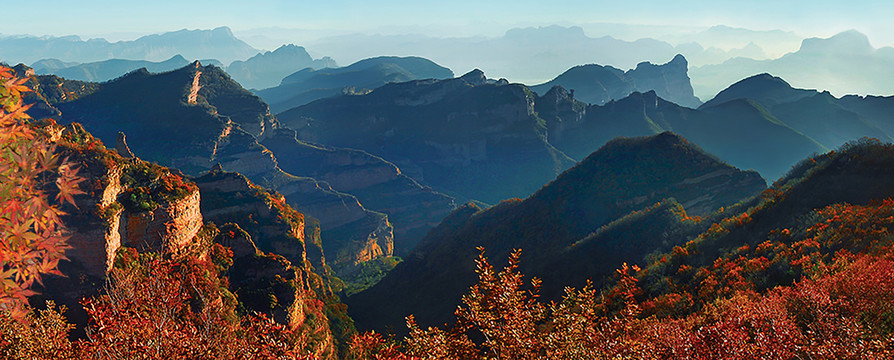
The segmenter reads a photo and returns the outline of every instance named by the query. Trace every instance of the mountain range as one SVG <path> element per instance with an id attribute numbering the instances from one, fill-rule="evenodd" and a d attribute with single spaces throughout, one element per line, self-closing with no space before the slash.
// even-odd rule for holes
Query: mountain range
<path id="1" fill-rule="evenodd" d="M 394 162 L 413 178 L 464 200 L 474 199 L 493 204 L 507 198 L 529 196 L 559 173 L 617 136 L 638 136 L 674 131 L 690 139 L 737 167 L 756 170 L 768 178 L 775 179 L 781 176 L 798 160 L 813 153 L 825 151 L 829 148 L 776 118 L 759 104 L 747 99 L 738 99 L 715 106 L 692 109 L 664 100 L 653 91 L 632 93 L 620 99 L 588 106 L 562 87 L 555 86 L 539 96 L 522 85 L 487 81 L 481 72 L 475 71 L 455 79 L 417 81 L 383 86 L 367 94 L 345 95 L 324 99 L 277 114 L 282 123 L 296 130 L 300 140 L 363 150 Z M 673 72 L 656 71 L 652 78 L 662 91 L 688 90 L 685 70 L 671 63 Z M 630 91 L 630 83 L 619 82 L 602 84 L 618 86 L 617 95 Z M 581 87 L 582 96 L 587 96 L 591 88 Z M 581 77 L 578 81 L 585 83 L 589 78 Z M 686 62 L 681 56 L 677 63 Z"/>
<path id="2" fill-rule="evenodd" d="M 235 60 L 244 60 L 260 52 L 236 37 L 228 27 L 220 27 L 210 30 L 183 30 L 143 36 L 137 39 L 129 41 L 109 42 L 104 39 L 90 39 L 85 41 L 76 36 L 54 37 L 41 37 L 22 35 L 0 37 L 0 59 L 10 64 L 21 63 L 29 64 L 42 59 L 58 59 L 68 62 L 86 63 L 114 59 L 161 61 L 180 55 L 187 59 L 216 59 L 224 63 L 229 63 Z"/>
<path id="3" fill-rule="evenodd" d="M 573 160 L 548 143 L 545 122 L 534 111 L 536 95 L 523 85 L 489 83 L 482 71 L 474 71 L 457 78 L 444 80 L 422 80 L 387 84 L 367 94 L 342 96 L 323 99 L 277 114 L 282 124 L 296 130 L 299 140 L 358 149 L 389 159 L 415 180 L 432 185 L 436 189 L 466 200 L 475 199 L 492 203 L 508 198 L 531 193 L 573 164 Z"/>
<path id="4" fill-rule="evenodd" d="M 760 73 L 770 73 L 783 78 L 800 88 L 813 88 L 830 91 L 838 96 L 849 94 L 862 94 L 889 95 L 894 94 L 894 87 L 890 86 L 893 75 L 888 66 L 894 58 L 894 47 L 873 48 L 865 34 L 852 30 L 840 33 L 828 38 L 811 38 L 803 40 L 799 49 L 777 59 L 757 60 L 746 58 L 734 58 L 719 64 L 695 67 L 690 71 L 695 92 L 699 97 L 710 97 L 737 80 Z"/>
<path id="5" fill-rule="evenodd" d="M 266 88 L 279 84 L 284 77 L 296 71 L 307 68 L 315 68 L 336 67 L 336 63 L 330 58 L 312 59 L 303 47 L 291 45 L 282 46 L 271 52 L 260 53 L 244 61 L 236 60 L 226 66 L 216 59 L 199 60 L 202 64 L 213 65 L 226 69 L 231 76 L 246 88 Z M 164 72 L 182 68 L 191 62 L 178 54 L 170 59 L 160 62 L 136 60 L 113 59 L 81 64 L 74 62 L 66 62 L 56 59 L 44 59 L 34 62 L 31 66 L 38 74 L 47 75 L 55 75 L 72 80 L 99 82 L 108 81 L 140 68 L 145 68 L 151 72 Z"/>
<path id="6" fill-rule="evenodd" d="M 675 134 L 663 133 L 651 137 L 614 139 L 525 200 L 508 200 L 485 210 L 469 204 L 457 210 L 429 234 L 407 259 L 375 286 L 348 299 L 350 314 L 360 328 L 398 328 L 408 314 L 413 314 L 422 325 L 435 325 L 446 322 L 459 301 L 459 296 L 476 279 L 472 266 L 478 247 L 487 249 L 490 259 L 505 259 L 513 249 L 523 249 L 522 272 L 542 279 L 554 287 L 542 290 L 545 297 L 554 298 L 561 294 L 562 286 L 582 286 L 586 278 L 601 279 L 610 275 L 624 262 L 639 263 L 648 251 L 667 250 L 679 243 L 667 242 L 660 236 L 644 237 L 628 242 L 605 239 L 602 243 L 589 240 L 613 221 L 634 211 L 647 211 L 651 217 L 656 213 L 705 214 L 760 193 L 767 185 L 756 172 L 745 172 L 723 163 Z M 395 298 L 393 294 L 412 294 Z"/>
<path id="7" fill-rule="evenodd" d="M 894 175 L 894 97 L 847 95 L 797 88 L 773 72 L 738 78 L 704 103 L 694 94 L 687 57 L 679 53 L 664 65 L 641 61 L 630 71 L 597 64 L 573 66 L 548 82 L 534 86 L 489 78 L 478 68 L 456 78 L 451 70 L 423 57 L 374 57 L 340 68 L 329 58 L 313 59 L 303 47 L 289 45 L 220 67 L 176 56 L 164 62 L 112 60 L 80 64 L 51 59 L 35 62 L 48 72 L 76 72 L 94 80 L 136 65 L 142 67 L 102 82 L 38 74 L 23 64 L 12 69 L 35 91 L 23 93 L 31 128 L 57 146 L 60 155 L 77 163 L 84 185 L 62 217 L 72 232 L 61 269 L 68 278 L 50 277 L 35 303 L 52 298 L 74 310 L 71 316 L 81 329 L 94 312 L 79 303 L 125 281 L 104 281 L 122 269 L 145 269 L 174 260 L 184 272 L 199 263 L 213 295 L 207 300 L 189 290 L 189 312 L 213 304 L 232 319 L 258 312 L 293 330 L 309 356 L 326 359 L 345 356 L 354 321 L 360 330 L 396 331 L 411 313 L 422 328 L 447 322 L 474 301 L 463 297 L 478 278 L 483 279 L 481 252 L 500 266 L 522 248 L 520 271 L 543 280 L 533 282 L 542 301 L 560 300 L 568 287 L 587 289 L 597 307 L 571 306 L 572 311 L 618 320 L 685 321 L 697 310 L 721 315 L 721 296 L 747 301 L 800 281 L 802 285 L 857 256 L 889 245 L 859 243 L 865 238 L 889 240 L 890 214 L 873 214 L 884 220 L 836 231 L 849 236 L 825 237 L 823 231 L 894 195 L 889 185 Z M 880 73 L 888 48 L 875 49 L 856 31 L 825 39 L 805 39 L 799 51 L 769 63 L 834 68 L 836 60 L 850 59 Z M 552 41 L 559 50 L 605 43 L 622 50 L 653 49 L 652 55 L 681 48 L 652 40 L 626 42 L 611 38 L 591 39 L 578 28 L 516 29 L 489 44 L 494 52 L 510 45 L 520 54 Z M 210 32 L 183 32 L 181 36 L 233 37 L 226 28 Z M 629 264 L 641 264 L 645 270 L 628 276 Z M 802 251 L 817 248 L 825 252 L 801 258 Z M 378 341 L 369 333 L 351 343 Z M 551 324 L 538 322 L 536 331 L 548 331 Z M 469 333 L 472 343 L 487 333 Z M 153 43 L 151 36 L 128 45 Z"/>
<path id="8" fill-rule="evenodd" d="M 622 40 L 603 31 L 591 37 L 582 27 L 552 25 L 539 27 L 514 28 L 497 37 L 454 37 L 442 38 L 417 34 L 411 35 L 353 34 L 324 37 L 304 44 L 336 59 L 359 59 L 377 56 L 383 53 L 404 56 L 419 56 L 432 59 L 456 71 L 465 72 L 478 68 L 493 76 L 527 84 L 540 83 L 573 66 L 596 63 L 624 69 L 631 69 L 641 62 L 647 61 L 655 63 L 670 59 L 677 54 L 682 54 L 690 59 L 697 59 L 697 65 L 720 62 L 738 54 L 758 56 L 763 53 L 755 49 L 757 45 L 748 46 L 742 45 L 740 50 L 722 50 L 717 47 L 694 45 L 689 41 L 676 46 L 650 37 L 637 36 L 629 40 Z"/>
<path id="9" fill-rule="evenodd" d="M 423 234 L 453 208 L 453 200 L 403 176 L 395 166 L 380 158 L 352 150 L 314 146 L 298 141 L 269 114 L 266 105 L 215 66 L 201 66 L 197 62 L 178 70 L 154 75 L 142 70 L 103 84 L 72 82 L 53 76 L 38 76 L 33 86 L 37 91 L 31 100 L 39 104 L 31 110 L 34 118 L 52 116 L 63 123 L 78 122 L 106 143 L 117 143 L 120 133 L 125 134 L 129 149 L 139 158 L 175 167 L 196 177 L 219 163 L 224 170 L 237 171 L 261 185 L 279 191 L 295 208 L 319 221 L 331 266 L 337 271 L 348 271 L 365 261 L 393 255 L 396 234 L 399 253 L 407 252 Z M 335 185 L 362 195 L 365 199 L 334 189 L 326 181 L 305 177 L 310 175 L 331 180 Z M 360 202 L 367 198 L 389 214 L 368 209 Z M 269 144 L 284 153 L 275 154 L 262 144 Z M 72 85 L 73 91 L 67 93 L 64 84 Z M 315 164 L 315 168 L 301 167 L 308 162 Z M 391 221 L 395 221 L 400 229 L 395 232 Z M 283 158 L 280 166 L 276 156 Z"/>
<path id="10" fill-rule="evenodd" d="M 140 60 L 132 60 L 114 59 L 82 64 L 69 63 L 62 67 L 56 67 L 64 62 L 53 59 L 46 59 L 35 62 L 32 67 L 38 74 L 52 74 L 70 80 L 75 80 L 97 82 L 107 81 L 123 75 L 127 73 L 138 69 L 143 68 L 151 72 L 165 72 L 184 67 L 191 62 L 178 54 L 167 60 L 159 62 L 155 62 Z"/>
<path id="11" fill-rule="evenodd" d="M 244 61 L 236 60 L 226 67 L 226 71 L 245 88 L 252 89 L 262 89 L 272 87 L 278 84 L 287 76 L 297 71 L 305 69 L 320 69 L 337 67 L 335 61 L 328 57 L 313 59 L 307 52 L 304 47 L 289 44 L 282 46 L 271 52 L 270 51 L 258 54 Z"/>

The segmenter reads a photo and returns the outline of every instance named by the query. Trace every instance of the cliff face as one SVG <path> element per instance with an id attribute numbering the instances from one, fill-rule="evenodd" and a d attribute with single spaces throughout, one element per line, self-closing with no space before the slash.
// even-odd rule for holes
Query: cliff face
<path id="1" fill-rule="evenodd" d="M 65 127 L 50 126 L 60 132 L 63 139 L 78 139 L 79 144 L 66 143 L 60 147 L 65 154 L 81 164 L 86 194 L 77 198 L 78 209 L 69 209 L 66 222 L 74 229 L 69 242 L 73 247 L 65 253 L 69 259 L 85 269 L 85 274 L 103 278 L 112 267 L 117 249 L 123 245 L 143 251 L 177 252 L 188 246 L 203 225 L 203 218 L 199 208 L 200 198 L 198 187 L 186 185 L 177 189 L 157 188 L 153 182 L 173 180 L 182 183 L 182 178 L 165 168 L 136 159 L 125 159 L 112 152 L 98 148 L 102 145 L 76 124 Z M 90 151 L 82 149 L 83 143 L 93 147 Z M 142 191 L 157 191 L 153 196 Z"/>
<path id="2" fill-rule="evenodd" d="M 531 87 L 532 90 L 540 94 L 545 94 L 553 87 L 560 86 L 566 89 L 573 89 L 575 98 L 586 103 L 601 105 L 614 100 L 619 100 L 635 92 L 643 92 L 654 91 L 663 98 L 683 106 L 694 108 L 701 105 L 701 101 L 693 95 L 693 89 L 688 76 L 688 61 L 681 55 L 676 55 L 672 60 L 665 64 L 658 65 L 646 62 L 639 63 L 635 69 L 625 71 L 609 66 L 602 66 L 594 64 L 576 66 L 568 70 L 549 82 Z"/>
<path id="3" fill-rule="evenodd" d="M 229 290 L 239 296 L 240 304 L 248 310 L 268 314 L 279 323 L 285 324 L 299 335 L 301 342 L 307 346 L 307 350 L 317 358 L 330 360 L 336 356 L 335 344 L 322 300 L 332 295 L 325 278 L 321 279 L 307 263 L 290 261 L 283 256 L 258 250 L 253 239 L 264 241 L 263 238 L 254 238 L 237 224 L 227 223 L 220 227 L 220 231 L 213 241 L 233 249 L 233 264 L 226 272 L 229 282 Z"/>
<path id="4" fill-rule="evenodd" d="M 69 260 L 59 267 L 66 277 L 48 277 L 42 296 L 73 308 L 70 320 L 81 325 L 85 317 L 77 301 L 83 297 L 101 291 L 105 279 L 113 268 L 117 253 L 126 248 L 184 259 L 191 257 L 205 259 L 209 257 L 209 240 L 231 248 L 234 255 L 233 266 L 225 273 L 204 276 L 229 276 L 228 292 L 243 308 L 264 313 L 295 331 L 316 358 L 333 359 L 337 355 L 329 315 L 345 317 L 338 312 L 327 312 L 327 304 L 338 304 L 330 285 L 333 280 L 318 240 L 305 245 L 305 217 L 288 206 L 283 195 L 270 193 L 252 184 L 242 175 L 217 173 L 200 178 L 201 188 L 174 171 L 136 158 L 126 159 L 107 149 L 78 124 L 62 126 L 46 122 L 40 130 L 53 135 L 58 151 L 78 165 L 84 194 L 75 196 L 76 207 L 66 206 L 63 220 L 71 233 L 66 254 Z M 219 230 L 204 220 L 226 223 Z"/>
<path id="5" fill-rule="evenodd" d="M 217 171 L 209 173 L 194 180 L 204 197 L 201 206 L 207 220 L 218 224 L 237 223 L 252 237 L 260 250 L 283 255 L 293 263 L 300 264 L 307 262 L 305 236 L 305 224 L 303 215 L 287 207 L 283 196 L 279 194 L 272 194 L 253 184 L 245 177 L 237 173 L 225 173 Z M 313 266 L 321 268 L 325 265 L 325 257 Z"/>
<path id="6" fill-rule="evenodd" d="M 122 235 L 122 243 L 130 247 L 165 252 L 176 252 L 186 247 L 198 232 L 204 222 L 199 208 L 200 195 L 197 189 L 183 198 L 161 206 L 152 211 L 133 213 L 124 210 L 122 218 L 119 222 L 119 231 Z"/>
<path id="7" fill-rule="evenodd" d="M 454 207 L 453 198 L 423 186 L 403 173 L 397 166 L 381 158 L 362 151 L 313 145 L 297 140 L 295 131 L 286 129 L 275 130 L 262 144 L 275 153 L 288 155 L 278 159 L 279 166 L 289 173 L 301 176 L 306 176 L 325 181 L 336 190 L 353 193 L 365 206 L 387 214 L 389 223 L 393 224 L 394 248 L 393 252 L 398 255 L 407 255 L 430 228 L 438 223 Z M 381 255 L 388 256 L 392 254 L 391 243 L 377 247 L 382 251 L 368 251 L 360 255 L 356 259 L 372 259 Z M 378 227 L 372 234 L 378 234 L 380 238 L 388 230 Z"/>

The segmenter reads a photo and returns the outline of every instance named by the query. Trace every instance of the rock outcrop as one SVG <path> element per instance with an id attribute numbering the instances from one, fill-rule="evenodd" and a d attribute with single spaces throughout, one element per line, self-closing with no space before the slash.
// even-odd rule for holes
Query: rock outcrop
<path id="1" fill-rule="evenodd" d="M 334 280 L 326 263 L 319 238 L 305 246 L 305 217 L 288 206 L 283 195 L 270 193 L 252 184 L 243 175 L 218 173 L 201 178 L 202 189 L 175 171 L 134 158 L 124 158 L 104 146 L 77 123 L 64 126 L 44 121 L 39 130 L 52 135 L 59 152 L 78 166 L 83 194 L 74 195 L 75 206 L 66 205 L 62 220 L 71 233 L 65 255 L 68 260 L 59 265 L 65 277 L 47 276 L 40 299 L 52 299 L 73 309 L 68 316 L 71 321 L 82 326 L 87 318 L 77 303 L 80 299 L 98 293 L 115 265 L 116 255 L 124 248 L 130 248 L 130 253 L 153 252 L 174 259 L 206 259 L 212 256 L 208 240 L 232 248 L 234 259 L 226 273 L 204 275 L 228 277 L 227 288 L 215 296 L 233 296 L 241 308 L 267 314 L 276 321 L 289 326 L 306 346 L 305 350 L 321 359 L 335 359 L 335 339 L 330 326 L 330 316 L 348 319 L 337 309 L 328 311 L 326 306 L 339 303 L 331 286 Z M 225 223 L 219 230 L 205 219 Z M 257 239 L 264 251 L 259 250 L 252 238 Z M 251 234 L 233 222 L 241 223 Z M 314 248 L 309 257 L 307 247 Z"/>
<path id="2" fill-rule="evenodd" d="M 123 132 L 119 132 L 116 138 L 116 144 L 115 149 L 119 155 L 125 158 L 134 158 L 135 156 L 128 146 L 126 142 L 126 136 Z"/>
<path id="3" fill-rule="evenodd" d="M 251 235 L 237 224 L 228 223 L 221 226 L 213 242 L 229 247 L 233 252 L 233 263 L 226 273 L 229 280 L 229 290 L 239 296 L 240 303 L 246 310 L 269 314 L 277 322 L 286 325 L 301 337 L 300 341 L 307 346 L 306 350 L 321 359 L 332 359 L 336 355 L 334 339 L 331 335 L 330 324 L 326 321 L 319 321 L 315 319 L 326 319 L 326 313 L 318 293 L 319 281 L 313 280 L 320 277 L 302 262 L 293 262 L 276 253 L 268 253 L 258 250 Z"/>
<path id="4" fill-rule="evenodd" d="M 165 168 L 136 159 L 126 159 L 115 153 L 102 148 L 97 141 L 77 123 L 65 127 L 61 134 L 62 139 L 69 139 L 60 148 L 71 159 L 81 164 L 80 174 L 85 178 L 85 195 L 76 197 L 78 208 L 67 210 L 68 214 L 64 220 L 73 231 L 68 243 L 72 246 L 66 253 L 69 260 L 83 268 L 86 274 L 103 278 L 112 267 L 117 249 L 122 246 L 132 247 L 142 251 L 178 252 L 188 246 L 203 225 L 203 219 L 200 209 L 200 195 L 197 187 L 186 185 L 173 189 L 159 187 L 158 183 L 171 181 L 182 184 L 183 179 Z"/>

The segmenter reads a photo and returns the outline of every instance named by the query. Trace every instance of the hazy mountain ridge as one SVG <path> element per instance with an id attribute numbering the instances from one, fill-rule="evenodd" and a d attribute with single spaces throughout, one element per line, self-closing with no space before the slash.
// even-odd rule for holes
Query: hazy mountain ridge
<path id="1" fill-rule="evenodd" d="M 63 61 L 83 63 L 108 60 L 112 58 L 153 61 L 162 61 L 179 54 L 188 59 L 217 59 L 224 63 L 245 59 L 255 55 L 258 51 L 234 36 L 228 27 L 221 27 L 211 30 L 182 30 L 144 36 L 132 41 L 120 41 L 111 43 L 103 39 L 82 40 L 76 36 L 57 37 L 7 36 L 0 37 L 0 58 L 7 62 L 29 64 L 42 59 L 59 59 Z"/>
<path id="2" fill-rule="evenodd" d="M 317 69 L 308 68 L 290 74 L 282 78 L 278 86 L 255 92 L 269 104 L 273 112 L 281 112 L 322 98 L 349 93 L 364 93 L 389 83 L 395 83 L 426 79 L 447 79 L 455 77 L 453 72 L 427 59 L 416 57 L 404 57 L 382 56 L 358 61 L 348 66 L 339 68 Z"/>
<path id="3" fill-rule="evenodd" d="M 136 70 L 145 69 L 154 73 L 172 71 L 183 67 L 192 62 L 178 54 L 167 60 L 158 62 L 139 60 L 111 59 L 102 61 L 79 64 L 80 63 L 65 63 L 55 59 L 46 59 L 35 62 L 31 66 L 35 72 L 41 75 L 54 75 L 72 80 L 95 82 L 103 82 L 111 80 Z M 212 59 L 203 59 L 198 61 L 208 65 L 223 66 L 219 61 Z"/>
<path id="4" fill-rule="evenodd" d="M 783 78 L 798 87 L 828 90 L 840 96 L 847 94 L 866 94 L 887 95 L 894 94 L 894 87 L 890 86 L 894 77 L 888 65 L 894 60 L 894 49 L 887 47 L 877 49 L 871 46 L 866 35 L 851 29 L 828 38 L 811 38 L 803 40 L 800 49 L 773 60 L 757 60 L 742 58 L 731 59 L 721 64 L 695 67 L 690 70 L 696 94 L 702 97 L 709 97 L 737 80 L 760 73 L 770 73 Z"/>
<path id="5" fill-rule="evenodd" d="M 574 98 L 590 104 L 604 104 L 611 100 L 618 100 L 625 97 L 634 92 L 645 92 L 653 90 L 661 97 L 677 104 L 693 108 L 700 106 L 702 102 L 694 96 L 687 72 L 688 64 L 685 57 L 678 54 L 670 62 L 660 65 L 656 65 L 646 62 L 639 63 L 636 68 L 625 72 L 610 66 L 602 66 L 594 64 L 576 66 L 564 72 L 552 80 L 546 83 L 529 87 L 539 94 L 544 94 L 554 86 L 561 86 L 567 89 L 575 91 Z"/>
<path id="6" fill-rule="evenodd" d="M 589 36 L 580 26 L 546 26 L 508 29 L 501 37 L 451 37 L 443 38 L 413 35 L 349 34 L 322 38 L 308 43 L 314 49 L 337 59 L 358 59 L 371 57 L 386 53 L 403 56 L 420 56 L 434 60 L 456 71 L 465 71 L 478 68 L 498 78 L 507 78 L 514 82 L 541 83 L 574 66 L 595 63 L 607 65 L 622 69 L 631 69 L 644 60 L 654 63 L 665 61 L 680 53 L 698 65 L 720 62 L 738 54 L 756 55 L 755 46 L 742 45 L 742 50 L 722 50 L 715 47 L 687 44 L 675 46 L 667 42 L 644 36 L 637 36 L 635 41 L 620 40 L 603 32 Z"/>
<path id="7" fill-rule="evenodd" d="M 332 68 L 337 66 L 334 60 L 328 57 L 313 59 L 303 47 L 290 44 L 279 47 L 275 50 L 258 54 L 244 61 L 236 60 L 226 67 L 227 72 L 246 89 L 262 89 L 275 86 L 281 82 L 283 78 L 296 71 L 307 68 L 313 69 Z"/>
<path id="8" fill-rule="evenodd" d="M 836 99 L 828 93 L 794 88 L 784 80 L 768 74 L 761 74 L 740 81 L 730 86 L 715 97 L 696 109 L 689 109 L 665 100 L 653 92 L 634 93 L 625 98 L 602 105 L 585 106 L 575 101 L 564 88 L 553 88 L 544 99 L 548 104 L 537 104 L 537 111 L 545 117 L 556 121 L 547 121 L 550 143 L 573 158 L 582 157 L 614 136 L 638 136 L 670 131 L 679 133 L 721 158 L 740 168 L 757 170 L 769 179 L 779 178 L 799 159 L 814 153 L 821 153 L 862 137 L 871 137 L 891 142 L 892 120 L 888 111 L 893 106 L 890 98 L 849 96 Z M 563 109 L 556 114 L 551 108 Z"/>

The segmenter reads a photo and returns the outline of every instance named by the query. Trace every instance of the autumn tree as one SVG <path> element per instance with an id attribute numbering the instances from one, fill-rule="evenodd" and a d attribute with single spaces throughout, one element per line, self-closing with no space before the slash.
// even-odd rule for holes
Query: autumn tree
<path id="1" fill-rule="evenodd" d="M 41 281 L 41 274 L 58 274 L 57 265 L 63 259 L 66 246 L 65 230 L 62 223 L 60 205 L 64 202 L 75 204 L 72 196 L 81 193 L 76 185 L 83 180 L 77 177 L 77 169 L 54 152 L 56 148 L 29 126 L 26 111 L 29 107 L 22 104 L 22 93 L 30 91 L 24 84 L 27 78 L 16 78 L 11 68 L 0 66 L 0 310 L 10 312 L 16 317 L 23 317 L 27 311 L 24 307 L 27 297 L 33 293 L 30 289 L 34 283 Z M 53 186 L 58 193 L 52 201 L 47 194 L 49 179 L 55 179 Z"/>

